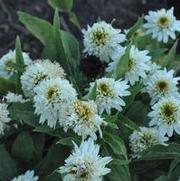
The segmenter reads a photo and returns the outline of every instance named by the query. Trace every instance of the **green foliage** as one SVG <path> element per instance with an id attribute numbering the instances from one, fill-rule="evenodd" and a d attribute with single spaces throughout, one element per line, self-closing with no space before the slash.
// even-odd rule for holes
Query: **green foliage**
<path id="1" fill-rule="evenodd" d="M 1 77 L 0 78 L 0 92 L 1 94 L 5 94 L 9 91 L 14 92 L 16 92 L 16 86 L 15 82 L 11 81 L 12 80 L 5 79 Z"/>

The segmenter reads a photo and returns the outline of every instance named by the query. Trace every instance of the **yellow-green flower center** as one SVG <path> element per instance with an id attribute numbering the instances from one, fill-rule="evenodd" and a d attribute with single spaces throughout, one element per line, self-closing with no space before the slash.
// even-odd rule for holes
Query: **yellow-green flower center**
<path id="1" fill-rule="evenodd" d="M 82 119 L 88 121 L 89 121 L 93 113 L 93 112 L 89 106 L 85 103 L 82 101 L 76 101 L 74 105 L 75 112 L 77 113 L 81 120 Z"/>
<path id="2" fill-rule="evenodd" d="M 49 87 L 46 92 L 46 96 L 47 100 L 51 101 L 55 99 L 57 97 L 59 90 L 56 86 L 51 86 L 53 87 Z"/>
<path id="3" fill-rule="evenodd" d="M 40 83 L 39 82 L 46 79 L 47 77 L 47 75 L 42 72 L 40 72 L 35 76 L 35 80 L 34 81 L 36 85 Z"/>
<path id="4" fill-rule="evenodd" d="M 97 86 L 97 91 L 104 96 L 111 96 L 112 95 L 112 91 L 110 87 L 108 87 L 110 86 L 104 83 L 102 83 Z"/>
<path id="5" fill-rule="evenodd" d="M 128 69 L 129 71 L 132 70 L 135 65 L 135 61 L 134 60 L 130 58 L 128 62 Z"/>
<path id="6" fill-rule="evenodd" d="M 98 46 L 103 45 L 106 43 L 108 35 L 109 34 L 105 32 L 104 28 L 98 30 L 94 32 L 93 33 L 93 41 L 92 39 L 93 43 L 94 43 Z"/>
<path id="7" fill-rule="evenodd" d="M 159 18 L 157 22 L 158 26 L 160 26 L 162 28 L 167 28 L 169 25 L 169 19 L 165 16 L 163 16 Z"/>
<path id="8" fill-rule="evenodd" d="M 166 121 L 167 121 L 168 124 L 174 123 L 176 121 L 176 117 L 178 109 L 176 105 L 170 102 L 166 102 L 168 103 L 163 104 L 160 109 L 160 116 Z"/>
<path id="9" fill-rule="evenodd" d="M 5 67 L 7 71 L 13 71 L 13 67 L 12 66 L 15 61 L 14 59 L 10 59 L 5 62 Z"/>
<path id="10" fill-rule="evenodd" d="M 157 81 L 156 84 L 156 88 L 159 92 L 164 93 L 168 91 L 169 87 L 169 85 L 167 81 L 161 80 L 162 81 Z"/>

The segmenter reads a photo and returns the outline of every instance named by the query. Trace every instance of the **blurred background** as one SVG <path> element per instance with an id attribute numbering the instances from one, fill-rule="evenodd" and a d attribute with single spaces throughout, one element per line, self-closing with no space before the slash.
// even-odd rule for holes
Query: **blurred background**
<path id="1" fill-rule="evenodd" d="M 124 28 L 128 28 L 135 23 L 138 17 L 142 14 L 146 14 L 149 10 L 153 10 L 163 8 L 169 8 L 174 5 L 176 17 L 180 19 L 180 0 L 74 0 L 74 5 L 73 10 L 76 14 L 83 29 L 87 24 L 91 24 L 96 21 L 98 17 L 110 23 L 116 17 L 115 26 L 122 29 Z M 23 50 L 31 53 L 32 58 L 39 58 L 41 53 L 42 47 L 39 41 L 32 36 L 23 26 L 18 20 L 17 14 L 16 14 L 18 10 L 24 11 L 36 16 L 43 18 L 52 22 L 54 10 L 48 5 L 47 0 L 0 0 L 0 57 L 10 49 L 13 49 L 16 36 L 19 35 L 23 44 Z M 76 27 L 71 24 L 64 24 L 64 27 L 75 34 L 80 40 L 81 37 L 81 33 Z M 66 20 L 66 15 L 64 19 Z"/>

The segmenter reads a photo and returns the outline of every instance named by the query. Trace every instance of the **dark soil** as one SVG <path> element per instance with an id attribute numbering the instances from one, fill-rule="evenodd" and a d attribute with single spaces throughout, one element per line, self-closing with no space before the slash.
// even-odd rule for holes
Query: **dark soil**
<path id="1" fill-rule="evenodd" d="M 175 5 L 176 12 L 180 12 L 178 8 L 180 8 L 178 5 L 179 1 L 178 0 L 174 1 L 173 0 L 166 2 L 166 0 L 104 0 L 75 0 L 74 11 L 77 15 L 82 26 L 82 27 L 86 27 L 87 24 L 91 24 L 96 21 L 98 17 L 109 22 L 111 22 L 113 18 L 116 18 L 115 25 L 121 28 L 127 28 L 133 24 L 137 19 L 138 16 L 142 14 L 146 14 L 149 9 L 154 9 Z M 23 43 L 23 50 L 30 52 L 33 58 L 39 58 L 42 48 L 42 46 L 37 39 L 34 38 L 23 26 L 18 20 L 17 14 L 16 14 L 18 10 L 24 11 L 37 16 L 51 21 L 53 16 L 53 9 L 48 5 L 46 1 L 42 0 L 0 0 L 0 57 L 9 50 L 14 48 L 14 44 L 16 36 L 19 35 Z M 74 32 L 75 28 L 72 28 Z"/>

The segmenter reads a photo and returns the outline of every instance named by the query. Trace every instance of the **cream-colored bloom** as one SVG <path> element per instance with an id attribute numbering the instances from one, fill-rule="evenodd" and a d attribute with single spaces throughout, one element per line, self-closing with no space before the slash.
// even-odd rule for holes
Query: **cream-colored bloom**
<path id="1" fill-rule="evenodd" d="M 88 26 L 87 29 L 88 30 L 82 30 L 84 38 L 83 42 L 85 47 L 84 52 L 88 54 L 89 55 L 93 55 L 97 57 L 102 61 L 109 62 L 111 58 L 117 54 L 121 51 L 122 47 L 120 44 L 121 43 L 125 41 L 125 35 L 120 33 L 122 31 L 118 29 L 114 29 L 111 24 L 109 24 L 103 21 L 100 22 L 94 23 L 92 27 Z"/>
<path id="2" fill-rule="evenodd" d="M 7 110 L 8 106 L 8 105 L 4 103 L 0 103 L 0 135 L 3 135 L 4 133 L 4 131 L 7 127 L 7 123 L 11 122 L 10 121 L 9 114 L 8 108 Z"/>
<path id="3" fill-rule="evenodd" d="M 27 100 L 22 97 L 22 95 L 19 95 L 12 92 L 8 92 L 8 94 L 3 98 L 5 99 L 7 103 L 17 102 L 24 103 L 28 101 L 28 98 Z"/>
<path id="4" fill-rule="evenodd" d="M 153 104 L 158 101 L 158 100 L 164 96 L 171 96 L 175 97 L 178 96 L 178 90 L 177 86 L 178 84 L 178 80 L 180 80 L 180 77 L 174 77 L 174 71 L 172 70 L 168 70 L 164 69 L 162 70 L 157 70 L 151 77 L 150 75 L 148 79 L 146 79 L 145 86 L 145 90 L 149 95 L 151 98 L 151 104 Z"/>
<path id="5" fill-rule="evenodd" d="M 35 95 L 34 100 L 35 113 L 41 116 L 39 122 L 43 124 L 47 121 L 48 126 L 54 129 L 59 119 L 59 114 L 72 102 L 76 99 L 76 95 L 77 95 L 76 91 L 68 81 L 60 78 L 56 78 L 58 79 L 43 80 L 39 85 L 34 88 Z"/>
<path id="6" fill-rule="evenodd" d="M 178 134 L 180 134 L 180 95 L 177 97 L 165 97 L 163 98 L 154 105 L 152 107 L 152 111 L 148 114 L 151 119 L 150 124 L 150 126 L 156 126 L 160 134 L 163 135 L 167 134 L 170 138 L 173 134 L 173 130 L 174 131 Z"/>
<path id="7" fill-rule="evenodd" d="M 30 97 L 31 99 L 34 95 L 34 90 L 33 92 L 34 87 L 38 85 L 41 81 L 51 79 L 60 78 L 64 78 L 65 74 L 64 75 L 64 71 L 62 68 L 58 63 L 54 62 L 53 63 L 49 60 L 47 59 L 45 60 L 37 60 L 27 67 L 26 70 L 21 77 L 21 80 L 22 88 L 26 97 Z"/>
<path id="8" fill-rule="evenodd" d="M 157 130 L 157 129 L 152 128 L 140 127 L 140 130 L 138 131 L 135 130 L 130 136 L 129 139 L 130 146 L 132 153 L 132 157 L 135 158 L 139 158 L 141 157 L 141 153 L 152 146 L 160 144 L 162 145 L 166 145 L 165 142 L 168 141 L 168 138 L 159 134 Z"/>
<path id="9" fill-rule="evenodd" d="M 12 181 L 38 181 L 38 176 L 34 176 L 34 171 L 32 171 L 28 170 L 27 172 L 26 170 L 26 173 L 22 175 L 20 175 L 17 177 L 11 180 Z"/>
<path id="10" fill-rule="evenodd" d="M 12 65 L 14 63 L 16 63 L 16 51 L 14 50 L 15 51 L 10 50 L 8 53 L 1 57 L 0 62 L 0 77 L 6 78 L 8 79 L 12 76 L 14 75 L 15 71 L 15 70 Z M 25 65 L 29 65 L 32 61 L 28 54 L 24 52 L 23 51 L 23 55 L 24 63 Z"/>
<path id="11" fill-rule="evenodd" d="M 105 124 L 105 123 L 102 118 L 98 115 L 97 110 L 97 105 L 93 102 L 95 101 L 87 101 L 75 100 L 68 108 L 67 106 L 66 112 L 64 109 L 60 114 L 61 120 L 60 118 L 60 123 L 65 130 L 66 130 L 69 128 L 73 129 L 75 133 L 76 133 L 84 139 L 88 137 L 89 136 L 93 139 L 97 139 L 96 131 L 97 132 L 101 135 L 99 136 L 102 137 L 101 125 Z"/>
<path id="12" fill-rule="evenodd" d="M 109 115 L 110 113 L 112 108 L 117 109 L 115 110 L 121 111 L 123 106 L 125 106 L 125 103 L 122 97 L 130 95 L 130 93 L 128 90 L 129 86 L 127 83 L 127 81 L 120 80 L 116 80 L 112 78 L 100 78 L 102 79 L 98 79 L 94 82 L 90 84 L 89 94 L 86 96 L 89 97 L 92 93 L 94 90 L 95 85 L 96 87 L 95 93 L 96 95 L 95 101 L 98 107 L 99 113 L 102 114 L 105 110 Z"/>
<path id="13" fill-rule="evenodd" d="M 176 32 L 180 32 L 180 21 L 178 20 L 176 20 L 176 18 L 174 15 L 174 8 L 172 8 L 168 10 L 163 9 L 156 11 L 149 11 L 149 14 L 145 16 L 145 20 L 147 21 L 144 25 L 145 30 L 146 28 L 146 33 L 148 34 L 152 34 L 152 38 L 159 40 L 157 41 L 162 41 L 165 43 L 167 43 L 169 39 L 169 38 L 174 39 L 176 39 Z"/>
<path id="14" fill-rule="evenodd" d="M 65 160 L 65 165 L 61 167 L 60 167 L 59 171 L 62 175 L 63 177 L 63 181 L 102 181 L 104 175 L 108 174 L 110 171 L 110 169 L 105 167 L 108 163 L 112 160 L 111 157 L 102 157 L 99 155 L 99 151 L 100 147 L 94 143 L 92 139 L 90 139 L 86 141 L 83 141 L 79 147 L 74 143 L 74 147 L 75 147 L 72 154 Z"/>

